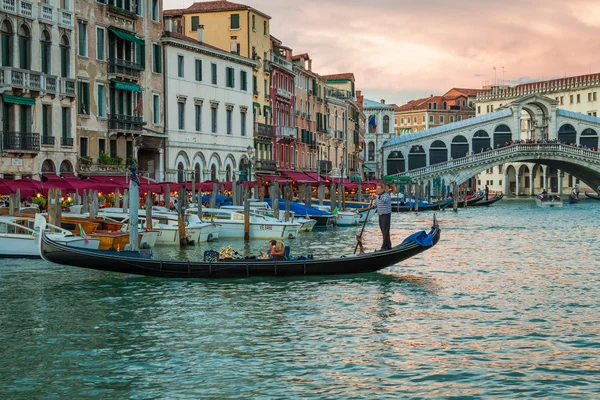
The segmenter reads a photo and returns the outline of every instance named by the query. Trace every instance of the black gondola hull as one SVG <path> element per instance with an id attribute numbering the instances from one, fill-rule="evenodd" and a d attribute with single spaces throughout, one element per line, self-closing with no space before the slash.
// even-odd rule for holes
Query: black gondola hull
<path id="1" fill-rule="evenodd" d="M 599 195 L 595 196 L 592 195 L 587 193 L 586 191 L 585 195 L 589 198 L 596 200 L 600 200 L 600 196 Z"/>
<path id="2" fill-rule="evenodd" d="M 501 200 L 504 196 L 504 194 L 499 194 L 501 195 L 497 195 L 493 198 L 488 200 L 480 200 L 472 204 L 467 205 L 470 207 L 475 207 L 488 206 L 497 202 Z"/>
<path id="3" fill-rule="evenodd" d="M 134 254 L 125 256 L 115 252 L 92 251 L 64 246 L 54 242 L 42 234 L 41 241 L 41 254 L 44 259 L 59 264 L 104 271 L 168 278 L 226 278 L 271 277 L 354 274 L 371 273 L 396 264 L 425 251 L 432 247 L 410 242 L 396 246 L 390 250 L 342 257 L 336 259 L 279 261 L 260 259 L 237 259 L 207 262 L 165 260 L 157 260 L 139 257 Z M 436 222 L 429 234 L 432 235 L 434 246 L 439 240 L 441 234 Z"/>

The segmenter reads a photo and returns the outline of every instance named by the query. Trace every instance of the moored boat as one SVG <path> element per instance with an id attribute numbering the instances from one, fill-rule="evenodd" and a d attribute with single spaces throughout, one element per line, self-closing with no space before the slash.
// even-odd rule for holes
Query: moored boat
<path id="1" fill-rule="evenodd" d="M 551 194 L 539 194 L 536 198 L 536 204 L 541 207 L 544 208 L 548 208 L 563 207 L 563 203 L 561 198 L 557 195 Z"/>
<path id="2" fill-rule="evenodd" d="M 371 273 L 396 264 L 431 248 L 440 240 L 440 229 L 434 216 L 434 223 L 429 233 L 422 231 L 409 236 L 400 244 L 389 250 L 355 254 L 328 259 L 314 259 L 307 257 L 299 257 L 286 260 L 263 259 L 256 257 L 249 257 L 238 259 L 229 258 L 221 259 L 218 251 L 210 250 L 204 252 L 204 261 L 178 260 L 158 260 L 142 257 L 139 253 L 126 255 L 114 252 L 93 251 L 73 248 L 59 244 L 43 233 L 41 240 L 41 254 L 45 260 L 60 264 L 90 269 L 168 278 L 229 278 L 327 275 Z"/>
<path id="3" fill-rule="evenodd" d="M 596 196 L 589 194 L 586 192 L 585 193 L 586 197 L 596 200 L 600 200 L 600 195 L 596 195 Z"/>
<path id="4" fill-rule="evenodd" d="M 504 197 L 504 193 L 498 193 L 492 198 L 487 200 L 483 199 L 469 205 L 471 207 L 476 207 L 489 206 L 499 201 Z"/>

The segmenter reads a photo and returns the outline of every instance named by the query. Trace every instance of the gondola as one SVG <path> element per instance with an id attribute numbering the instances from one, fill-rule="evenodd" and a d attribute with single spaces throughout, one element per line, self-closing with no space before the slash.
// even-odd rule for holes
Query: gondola
<path id="1" fill-rule="evenodd" d="M 417 211 L 413 202 L 412 205 L 402 205 L 392 204 L 392 211 L 395 212 L 424 211 L 431 211 L 442 210 L 448 207 L 452 204 L 453 199 L 448 199 L 438 202 L 434 203 L 425 205 L 420 205 Z"/>
<path id="2" fill-rule="evenodd" d="M 473 206 L 473 205 L 482 200 L 485 198 L 484 196 L 480 195 L 481 196 L 472 197 L 468 199 L 466 199 L 466 206 L 469 207 Z M 465 207 L 465 200 L 459 200 L 458 203 L 458 208 L 462 208 Z"/>
<path id="3" fill-rule="evenodd" d="M 580 201 L 579 197 L 573 194 L 570 194 L 569 199 L 569 204 L 576 204 L 580 202 Z"/>
<path id="4" fill-rule="evenodd" d="M 596 200 L 600 200 L 600 195 L 596 195 L 596 196 L 589 194 L 586 192 L 585 193 L 586 197 Z"/>
<path id="5" fill-rule="evenodd" d="M 480 200 L 472 204 L 469 204 L 470 207 L 475 207 L 488 206 L 495 203 L 499 201 L 504 197 L 504 193 L 501 193 L 496 195 L 492 198 L 487 200 Z"/>
<path id="6" fill-rule="evenodd" d="M 436 244 L 440 237 L 440 230 L 435 215 L 433 225 L 429 233 L 422 231 L 409 236 L 400 244 L 389 250 L 343 256 L 330 259 L 315 259 L 304 257 L 287 260 L 277 260 L 256 258 L 226 259 L 219 259 L 219 252 L 208 250 L 204 252 L 204 261 L 157 260 L 150 258 L 143 258 L 139 252 L 122 252 L 83 250 L 62 245 L 51 240 L 43 232 L 40 241 L 41 256 L 46 260 L 59 264 L 98 270 L 167 278 L 230 278 L 329 275 L 371 273 L 396 264 L 427 250 Z"/>

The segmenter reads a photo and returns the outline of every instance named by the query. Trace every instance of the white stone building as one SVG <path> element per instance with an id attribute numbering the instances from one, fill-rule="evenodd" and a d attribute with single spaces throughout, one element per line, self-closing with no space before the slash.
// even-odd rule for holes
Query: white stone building
<path id="1" fill-rule="evenodd" d="M 168 139 L 166 163 L 167 169 L 166 180 L 180 182 L 194 179 L 198 182 L 215 179 L 222 181 L 232 181 L 239 178 L 244 179 L 253 178 L 252 158 L 255 153 L 253 146 L 253 114 L 252 71 L 257 63 L 247 58 L 210 46 L 181 34 L 167 31 L 161 40 L 165 50 L 165 73 L 166 123 Z"/>
<path id="2" fill-rule="evenodd" d="M 382 147 L 385 142 L 395 136 L 394 126 L 393 125 L 395 107 L 386 105 L 384 99 L 379 102 L 363 98 L 363 111 L 366 117 L 365 138 L 365 142 L 366 146 L 365 153 L 364 172 L 367 179 L 376 178 L 381 178 L 383 173 L 383 158 Z M 374 125 L 369 121 L 374 120 Z"/>
<path id="3" fill-rule="evenodd" d="M 75 124 L 75 109 L 74 26 L 74 15 L 72 2 L 66 2 L 60 6 L 56 3 L 17 0 L 1 2 L 0 7 L 0 108 L 1 131 L 0 177 L 15 179 L 30 177 L 40 179 L 43 174 L 74 173 L 77 161 L 77 144 L 73 139 L 73 128 Z"/>

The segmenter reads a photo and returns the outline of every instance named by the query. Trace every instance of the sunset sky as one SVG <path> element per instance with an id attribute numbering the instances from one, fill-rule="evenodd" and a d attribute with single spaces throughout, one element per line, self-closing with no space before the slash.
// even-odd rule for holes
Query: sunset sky
<path id="1" fill-rule="evenodd" d="M 504 78 L 511 85 L 538 80 L 600 72 L 600 0 L 431 0 L 425 1 L 401 0 L 244 0 L 236 2 L 251 6 L 271 16 L 271 33 L 298 54 L 308 52 L 313 60 L 313 70 L 321 75 L 354 71 L 358 89 L 362 89 L 366 97 L 401 105 L 414 98 L 443 93 L 453 87 L 480 88 L 484 82 L 493 83 L 495 66 L 497 80 Z M 164 9 L 185 8 L 192 4 L 193 0 L 164 0 Z"/>

